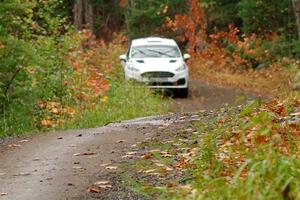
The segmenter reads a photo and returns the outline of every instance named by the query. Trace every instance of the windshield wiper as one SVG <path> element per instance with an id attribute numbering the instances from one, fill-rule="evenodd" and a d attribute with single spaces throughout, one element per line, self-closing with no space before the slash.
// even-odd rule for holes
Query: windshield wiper
<path id="1" fill-rule="evenodd" d="M 139 49 L 134 49 L 134 50 L 139 52 L 139 53 L 144 55 L 145 57 L 147 54 L 145 52 Z M 131 56 L 134 58 L 135 54 L 135 53 Z"/>
<path id="2" fill-rule="evenodd" d="M 170 58 L 174 57 L 174 55 L 171 55 L 167 53 L 168 52 L 172 50 L 169 50 L 165 52 L 162 52 L 157 50 L 147 49 L 148 51 L 157 53 L 161 55 L 165 55 L 169 57 Z"/>

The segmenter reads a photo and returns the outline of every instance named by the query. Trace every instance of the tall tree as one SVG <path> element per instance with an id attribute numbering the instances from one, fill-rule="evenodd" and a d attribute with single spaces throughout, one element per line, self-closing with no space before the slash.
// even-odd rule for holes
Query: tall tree
<path id="1" fill-rule="evenodd" d="M 75 27 L 79 30 L 86 27 L 89 28 L 93 28 L 94 22 L 94 13 L 93 9 L 92 0 L 75 0 L 74 5 L 73 11 L 74 15 L 74 23 Z"/>
<path id="2" fill-rule="evenodd" d="M 298 36 L 300 40 L 300 0 L 292 0 L 293 4 L 293 8 L 296 19 L 296 23 L 298 30 Z"/>

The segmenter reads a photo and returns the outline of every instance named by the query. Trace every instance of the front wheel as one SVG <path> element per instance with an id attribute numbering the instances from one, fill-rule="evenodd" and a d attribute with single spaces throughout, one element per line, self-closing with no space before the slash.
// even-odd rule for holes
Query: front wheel
<path id="1" fill-rule="evenodd" d="M 177 95 L 182 98 L 187 98 L 188 97 L 189 89 L 187 88 L 181 88 L 183 89 L 178 89 L 177 91 Z"/>

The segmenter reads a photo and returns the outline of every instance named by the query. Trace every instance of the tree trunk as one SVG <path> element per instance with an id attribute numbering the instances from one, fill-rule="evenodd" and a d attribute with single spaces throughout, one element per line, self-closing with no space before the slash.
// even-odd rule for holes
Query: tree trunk
<path id="1" fill-rule="evenodd" d="M 74 5 L 73 11 L 74 15 L 74 24 L 77 30 L 78 30 L 82 29 L 83 25 L 83 15 L 82 17 L 83 11 L 83 1 L 81 0 L 75 0 Z"/>
<path id="2" fill-rule="evenodd" d="M 86 27 L 87 28 L 91 28 L 89 29 L 93 30 L 94 23 L 93 8 L 91 1 L 92 0 L 83 0 L 84 4 L 84 20 Z"/>
<path id="3" fill-rule="evenodd" d="M 298 30 L 298 37 L 300 40 L 300 0 L 292 0 L 294 13 L 295 15 L 297 28 Z"/>
<path id="4" fill-rule="evenodd" d="M 127 21 L 129 17 L 131 14 L 132 10 L 135 6 L 135 1 L 133 0 L 128 0 L 127 2 L 125 14 L 126 16 L 125 22 L 126 24 L 126 28 L 129 33 L 130 31 L 130 29 L 129 22 Z"/>
<path id="5" fill-rule="evenodd" d="M 94 21 L 94 16 L 93 6 L 91 0 L 75 0 L 73 9 L 74 17 L 74 24 L 77 30 L 80 30 L 84 28 L 88 28 L 93 29 Z"/>

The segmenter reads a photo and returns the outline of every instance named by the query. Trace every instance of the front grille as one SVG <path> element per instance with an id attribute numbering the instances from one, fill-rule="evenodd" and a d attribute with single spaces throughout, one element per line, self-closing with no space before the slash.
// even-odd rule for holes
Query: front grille
<path id="1" fill-rule="evenodd" d="M 181 86 L 185 85 L 186 81 L 184 78 L 182 79 L 180 79 L 176 82 L 152 82 L 146 83 L 150 86 Z"/>
<path id="2" fill-rule="evenodd" d="M 147 72 L 145 73 L 144 73 L 140 76 L 147 78 L 170 78 L 174 77 L 175 74 L 174 74 L 170 72 Z"/>
<path id="3" fill-rule="evenodd" d="M 174 86 L 174 83 L 170 82 L 151 82 L 147 84 L 150 86 Z"/>

